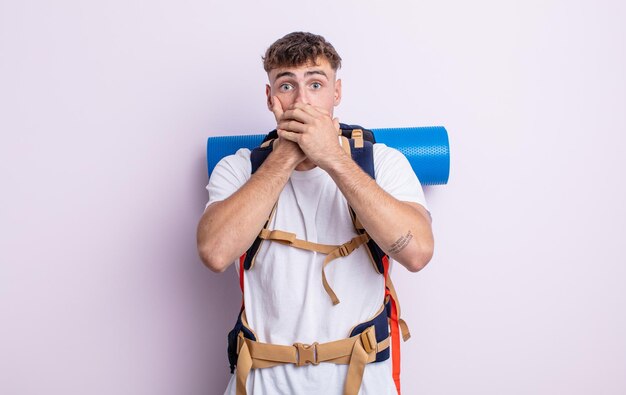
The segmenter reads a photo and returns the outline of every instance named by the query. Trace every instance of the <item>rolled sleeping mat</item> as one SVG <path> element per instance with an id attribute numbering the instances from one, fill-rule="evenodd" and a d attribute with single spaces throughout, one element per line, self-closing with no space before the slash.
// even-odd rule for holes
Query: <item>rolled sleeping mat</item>
<path id="1" fill-rule="evenodd" d="M 449 176 L 450 160 L 448 135 L 446 129 L 441 126 L 428 127 L 388 128 L 372 129 L 376 142 L 395 148 L 405 155 L 422 185 L 442 185 L 447 183 Z M 209 137 L 207 143 L 207 163 L 209 176 L 218 162 L 224 157 L 235 153 L 239 148 L 247 148 L 251 150 L 259 146 L 264 138 L 264 134 L 249 135 L 223 136 Z"/>

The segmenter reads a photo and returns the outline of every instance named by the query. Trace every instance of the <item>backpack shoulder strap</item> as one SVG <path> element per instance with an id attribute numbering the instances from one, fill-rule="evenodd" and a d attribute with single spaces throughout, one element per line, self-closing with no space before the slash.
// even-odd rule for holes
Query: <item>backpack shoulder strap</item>
<path id="1" fill-rule="evenodd" d="M 376 142 L 373 132 L 370 130 L 358 125 L 351 125 L 340 123 L 340 128 L 342 133 L 345 137 L 350 138 L 353 130 L 361 130 L 363 133 L 363 139 L 372 143 L 375 144 Z"/>
<path id="2" fill-rule="evenodd" d="M 259 147 L 254 148 L 251 152 L 250 161 L 251 159 L 251 174 L 254 174 L 267 158 L 272 151 L 273 147 L 273 141 L 278 137 L 276 130 L 272 130 L 264 139 L 262 143 Z"/>
<path id="3" fill-rule="evenodd" d="M 272 130 L 265 138 L 260 146 L 252 150 L 250 158 L 251 162 L 251 174 L 255 173 L 271 153 L 273 148 L 273 141 L 278 137 L 276 130 Z M 253 243 L 245 253 L 240 258 L 240 265 L 244 270 L 248 270 L 253 266 L 254 258 L 259 248 L 262 241 L 261 237 L 257 237 Z M 271 217 L 275 211 L 272 209 L 272 213 L 264 225 L 264 229 L 268 227 Z"/>
<path id="4" fill-rule="evenodd" d="M 349 141 L 351 154 L 352 158 L 361 168 L 365 172 L 373 179 L 375 179 L 375 172 L 373 155 L 373 146 L 375 139 L 372 131 L 361 127 L 357 125 L 350 125 L 340 124 L 342 135 Z M 368 251 L 376 270 L 383 275 L 384 272 L 384 265 L 383 261 L 387 256 L 374 240 L 370 239 L 367 243 Z M 349 207 L 350 213 L 356 230 L 360 235 L 366 232 L 358 219 L 353 209 Z"/>

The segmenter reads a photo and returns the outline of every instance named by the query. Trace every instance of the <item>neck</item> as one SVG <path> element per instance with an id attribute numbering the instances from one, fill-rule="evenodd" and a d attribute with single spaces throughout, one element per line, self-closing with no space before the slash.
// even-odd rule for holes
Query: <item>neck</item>
<path id="1" fill-rule="evenodd" d="M 303 171 L 310 170 L 316 167 L 316 166 L 310 159 L 306 158 L 306 159 L 296 166 L 295 170 L 299 171 Z"/>

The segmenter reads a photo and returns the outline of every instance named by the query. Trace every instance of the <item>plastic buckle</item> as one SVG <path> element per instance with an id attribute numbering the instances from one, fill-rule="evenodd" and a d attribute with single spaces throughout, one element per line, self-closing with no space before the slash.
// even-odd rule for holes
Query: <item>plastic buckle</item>
<path id="1" fill-rule="evenodd" d="M 350 240 L 350 241 L 343 244 L 339 247 L 339 251 L 341 256 L 344 257 L 350 255 L 350 251 L 348 247 L 353 245 L 354 241 L 355 240 Z"/>
<path id="2" fill-rule="evenodd" d="M 367 354 L 369 354 L 377 349 L 377 344 L 374 327 L 370 327 L 360 334 L 361 342 Z"/>
<path id="3" fill-rule="evenodd" d="M 318 365 L 319 361 L 317 360 L 318 354 L 317 349 L 318 343 L 316 342 L 312 344 L 295 343 L 296 351 L 297 352 L 296 357 L 297 360 L 296 365 L 299 366 L 303 366 L 311 364 L 314 365 Z"/>

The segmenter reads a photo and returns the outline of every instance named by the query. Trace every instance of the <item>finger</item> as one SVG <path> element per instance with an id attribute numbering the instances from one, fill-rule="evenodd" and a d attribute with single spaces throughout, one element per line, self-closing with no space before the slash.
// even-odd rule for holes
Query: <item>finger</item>
<path id="1" fill-rule="evenodd" d="M 283 109 L 282 104 L 278 98 L 279 97 L 273 96 L 272 95 L 271 102 L 271 110 L 273 113 L 277 122 L 278 123 L 281 119 L 282 118 L 284 113 Z"/>
<path id="2" fill-rule="evenodd" d="M 278 129 L 280 129 L 291 132 L 300 133 L 304 133 L 306 132 L 308 127 L 306 124 L 293 120 L 286 120 L 284 117 L 283 120 L 278 123 Z"/>
<path id="3" fill-rule="evenodd" d="M 294 105 L 294 109 L 300 109 L 312 116 L 317 116 L 320 114 L 327 116 L 330 116 L 330 112 L 324 108 L 310 105 L 311 104 L 297 103 Z"/>
<path id="4" fill-rule="evenodd" d="M 284 112 L 282 120 L 293 120 L 297 121 L 301 123 L 309 124 L 315 121 L 315 117 L 304 109 L 300 108 L 294 108 Z"/>
<path id="5" fill-rule="evenodd" d="M 331 116 L 330 112 L 326 109 L 321 107 L 317 107 L 313 106 L 312 109 L 327 116 Z"/>
<path id="6" fill-rule="evenodd" d="M 277 128 L 277 133 L 279 137 L 293 142 L 298 143 L 300 135 L 299 133 L 296 133 L 285 130 L 279 128 L 278 130 Z"/>

